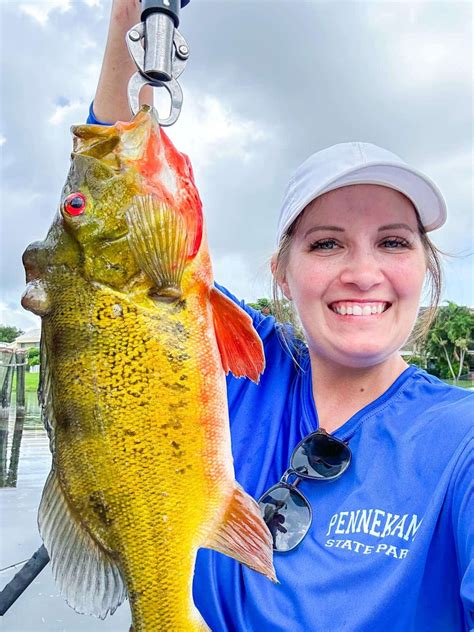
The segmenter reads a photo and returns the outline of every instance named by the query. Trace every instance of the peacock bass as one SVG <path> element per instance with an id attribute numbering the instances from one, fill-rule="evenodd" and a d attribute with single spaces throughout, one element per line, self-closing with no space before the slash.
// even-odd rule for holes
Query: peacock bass
<path id="1" fill-rule="evenodd" d="M 52 453 L 52 467 L 43 492 L 38 519 L 40 532 L 51 559 L 53 574 L 62 595 L 75 610 L 103 618 L 129 596 L 134 632 L 188 632 L 208 629 L 192 601 L 192 582 L 197 548 L 208 547 L 223 552 L 276 581 L 272 560 L 272 539 L 255 503 L 234 480 L 224 374 L 228 372 L 257 381 L 264 367 L 262 344 L 247 314 L 214 287 L 199 195 L 188 158 L 176 150 L 159 125 L 154 109 L 144 106 L 132 121 L 111 126 L 73 126 L 74 145 L 70 170 L 61 198 L 60 209 L 45 240 L 30 245 L 23 255 L 28 285 L 21 302 L 25 308 L 42 317 L 40 399 Z"/>

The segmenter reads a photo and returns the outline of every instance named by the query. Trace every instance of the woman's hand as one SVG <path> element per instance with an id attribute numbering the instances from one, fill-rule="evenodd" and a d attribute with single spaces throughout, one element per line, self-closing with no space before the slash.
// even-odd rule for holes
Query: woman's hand
<path id="1" fill-rule="evenodd" d="M 97 119 L 105 123 L 114 123 L 119 120 L 126 121 L 130 120 L 131 114 L 128 103 L 127 88 L 130 77 L 136 72 L 136 66 L 131 58 L 126 45 L 125 37 L 128 30 L 140 21 L 141 8 L 139 0 L 113 0 L 107 42 L 102 67 L 93 107 L 94 113 Z M 140 96 L 140 103 L 152 103 L 152 89 L 147 86 L 142 89 Z"/>
<path id="2" fill-rule="evenodd" d="M 97 119 L 105 123 L 114 123 L 119 120 L 126 121 L 131 120 L 131 114 L 128 103 L 127 88 L 130 77 L 137 71 L 136 67 L 128 51 L 125 39 L 126 34 L 129 29 L 140 21 L 141 5 L 139 0 L 113 0 L 107 42 L 100 76 L 93 107 L 94 113 Z M 144 86 L 140 93 L 140 104 L 153 104 L 152 90 L 151 86 Z M 182 0 L 182 6 L 188 5 L 189 0 Z"/>

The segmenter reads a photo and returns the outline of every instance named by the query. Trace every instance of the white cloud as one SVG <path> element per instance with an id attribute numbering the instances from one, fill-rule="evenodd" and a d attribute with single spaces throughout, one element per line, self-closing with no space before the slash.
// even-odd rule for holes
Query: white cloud
<path id="1" fill-rule="evenodd" d="M 439 4 L 427 1 L 415 2 L 406 0 L 398 3 L 370 2 L 365 4 L 368 25 L 374 33 L 374 50 L 376 46 L 384 57 L 385 71 L 399 88 L 421 91 L 431 84 L 439 85 L 441 81 L 467 81 L 471 75 L 472 61 L 472 36 L 461 11 L 457 19 L 443 22 L 440 18 Z M 469 3 L 464 3 L 466 10 Z"/>
<path id="2" fill-rule="evenodd" d="M 271 294 L 271 275 L 269 271 L 269 266 L 267 262 L 256 261 L 249 257 L 237 252 L 233 252 L 218 256 L 213 256 L 213 272 L 215 280 L 220 284 L 227 288 L 238 298 L 250 302 L 254 301 L 261 297 L 269 297 Z"/>
<path id="3" fill-rule="evenodd" d="M 40 327 L 40 318 L 22 308 L 20 304 L 20 298 L 19 296 L 17 305 L 13 302 L 7 303 L 0 301 L 0 323 L 9 326 L 15 326 L 24 330 Z"/>
<path id="4" fill-rule="evenodd" d="M 251 160 L 256 156 L 260 143 L 266 142 L 273 136 L 273 132 L 266 128 L 259 122 L 245 119 L 232 109 L 228 104 L 211 94 L 199 93 L 192 93 L 188 90 L 178 126 L 171 128 L 169 134 L 173 141 L 180 150 L 193 156 L 193 164 L 199 164 L 200 169 L 220 160 L 235 158 L 247 162 Z M 160 103 L 156 104 L 160 109 Z"/>
<path id="5" fill-rule="evenodd" d="M 444 287 L 442 295 L 442 301 L 449 300 L 473 307 L 474 305 L 474 293 L 472 284 L 472 280 L 474 275 L 474 257 L 472 251 L 470 256 L 466 255 L 461 257 L 445 258 L 443 262 L 444 280 Z"/>
<path id="6" fill-rule="evenodd" d="M 78 101 L 74 101 L 66 105 L 57 105 L 52 115 L 48 118 L 48 122 L 54 125 L 58 125 L 62 124 L 67 117 L 74 113 L 78 112 L 83 113 L 84 109 L 84 102 Z"/>
<path id="7" fill-rule="evenodd" d="M 393 28 L 394 24 L 400 21 L 400 4 L 404 6 L 403 16 L 403 20 L 406 25 L 413 26 L 417 21 L 420 14 L 423 9 L 422 2 L 418 2 L 414 3 L 406 0 L 404 2 L 392 3 L 378 2 L 380 3 L 367 3 L 366 6 L 368 25 L 374 29 L 388 31 Z"/>
<path id="8" fill-rule="evenodd" d="M 79 44 L 81 50 L 97 49 L 97 42 L 91 39 L 91 38 L 84 34 L 82 34 Z"/>
<path id="9" fill-rule="evenodd" d="M 434 180 L 443 191 L 450 189 L 455 190 L 459 192 L 460 187 L 465 188 L 468 195 L 472 189 L 472 185 L 474 157 L 472 147 L 467 147 L 457 152 L 449 154 L 439 155 L 436 159 L 427 161 L 421 164 L 420 169 Z"/>
<path id="10" fill-rule="evenodd" d="M 19 7 L 22 12 L 34 19 L 44 27 L 49 19 L 49 15 L 53 10 L 58 9 L 63 13 L 69 11 L 71 7 L 71 3 L 70 0 L 42 0 L 41 2 L 20 4 Z"/>
<path id="11" fill-rule="evenodd" d="M 399 33 L 397 37 L 397 52 L 396 59 L 392 58 L 392 68 L 397 71 L 397 77 L 402 84 L 416 84 L 420 89 L 420 83 L 438 83 L 442 75 L 452 80 L 466 73 L 466 65 L 470 52 L 450 36 L 445 34 L 442 40 L 440 32 L 430 32 L 418 30 L 408 33 Z"/>
<path id="12" fill-rule="evenodd" d="M 91 59 L 90 63 L 85 64 L 79 68 L 75 78 L 78 94 L 86 101 L 87 107 L 81 112 L 85 119 L 79 122 L 85 122 L 90 102 L 93 100 L 94 94 L 100 74 L 101 68 L 101 57 L 91 50 L 87 52 Z"/>
<path id="13" fill-rule="evenodd" d="M 4 135 L 0 133 L 0 145 L 1 147 L 4 143 L 5 145 L 6 140 L 7 140 L 5 136 Z"/>
<path id="14" fill-rule="evenodd" d="M 433 179 L 442 192 L 448 206 L 448 217 L 446 225 L 439 231 L 433 233 L 434 240 L 440 248 L 456 255 L 461 255 L 473 251 L 473 196 L 472 192 L 473 182 L 473 153 L 472 148 L 468 147 L 457 152 L 439 156 L 435 159 L 428 161 L 420 165 L 421 170 Z"/>

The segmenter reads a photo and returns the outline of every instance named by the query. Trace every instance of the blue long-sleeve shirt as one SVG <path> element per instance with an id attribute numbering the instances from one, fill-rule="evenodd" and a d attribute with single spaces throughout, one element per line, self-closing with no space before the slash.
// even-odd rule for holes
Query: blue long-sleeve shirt
<path id="1" fill-rule="evenodd" d="M 214 632 L 340 632 L 454 632 L 474 629 L 474 393 L 448 385 L 412 365 L 406 369 L 384 394 L 355 414 L 333 434 L 349 444 L 354 458 L 348 470 L 335 482 L 302 481 L 299 487 L 311 504 L 314 518 L 309 532 L 299 547 L 290 553 L 273 555 L 279 584 L 274 586 L 268 579 L 215 551 L 199 551 L 194 584 L 195 603 Z M 229 376 L 227 380 L 233 454 L 237 481 L 256 499 L 277 481 L 288 467 L 291 453 L 301 439 L 318 428 L 318 418 L 312 394 L 311 366 L 306 348 L 300 345 L 299 369 L 283 346 L 274 320 L 246 307 L 264 344 L 267 366 L 259 384 Z"/>

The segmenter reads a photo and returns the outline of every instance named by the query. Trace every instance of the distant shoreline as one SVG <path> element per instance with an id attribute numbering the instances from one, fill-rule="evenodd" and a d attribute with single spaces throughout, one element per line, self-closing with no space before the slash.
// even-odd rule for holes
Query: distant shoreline
<path id="1" fill-rule="evenodd" d="M 38 389 L 39 379 L 39 373 L 35 373 L 25 372 L 25 386 L 27 392 L 33 392 Z M 461 380 L 456 384 L 451 380 L 442 380 L 446 383 L 458 386 L 458 387 L 470 389 L 474 389 L 474 383 L 469 380 Z M 16 379 L 14 379 L 12 389 L 16 392 Z"/>

